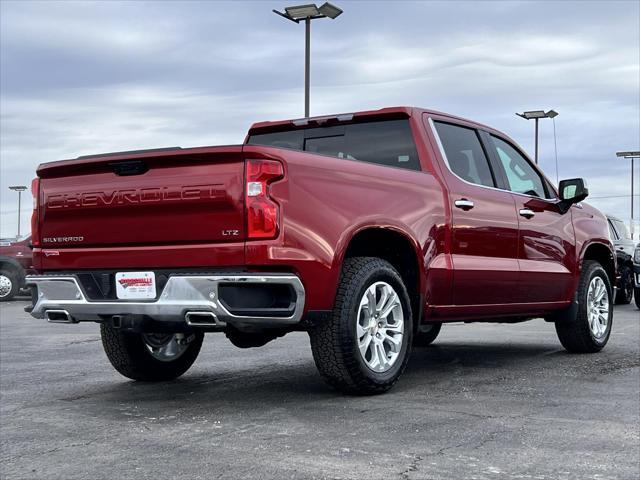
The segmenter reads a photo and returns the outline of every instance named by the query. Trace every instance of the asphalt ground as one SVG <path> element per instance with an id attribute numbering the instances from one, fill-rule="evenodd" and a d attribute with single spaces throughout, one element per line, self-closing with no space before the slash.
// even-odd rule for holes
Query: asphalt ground
<path id="1" fill-rule="evenodd" d="M 445 325 L 434 346 L 414 351 L 404 376 L 391 392 L 375 397 L 347 397 L 327 389 L 315 370 L 306 333 L 292 334 L 257 349 L 241 350 L 232 346 L 222 334 L 208 334 L 200 356 L 189 372 L 175 382 L 156 384 L 135 383 L 120 376 L 111 367 L 103 353 L 97 324 L 59 325 L 33 319 L 23 312 L 25 300 L 0 304 L 0 478 L 5 479 L 285 479 L 328 478 L 359 479 L 640 479 L 640 312 L 634 305 L 616 307 L 611 341 L 600 354 L 572 355 L 562 350 L 552 325 L 539 320 L 513 325 L 491 324 Z"/>

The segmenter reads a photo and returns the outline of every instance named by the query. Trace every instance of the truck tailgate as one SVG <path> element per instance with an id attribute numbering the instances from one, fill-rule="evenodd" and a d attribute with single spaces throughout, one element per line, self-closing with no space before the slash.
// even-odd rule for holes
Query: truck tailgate
<path id="1" fill-rule="evenodd" d="M 42 248 L 83 248 L 162 245 L 181 245 L 224 242 L 242 242 L 245 235 L 244 208 L 244 165 L 241 146 L 229 146 L 142 152 L 133 154 L 114 154 L 43 164 L 37 171 L 40 179 L 40 236 Z"/>

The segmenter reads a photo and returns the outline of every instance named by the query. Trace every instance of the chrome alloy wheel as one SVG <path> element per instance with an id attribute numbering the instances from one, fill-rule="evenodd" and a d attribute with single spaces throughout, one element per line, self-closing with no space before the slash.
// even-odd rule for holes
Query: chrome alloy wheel
<path id="1" fill-rule="evenodd" d="M 142 337 L 145 345 L 153 357 L 159 361 L 168 362 L 175 360 L 178 358 L 187 350 L 189 342 L 185 335 L 181 333 L 172 334 L 144 333 Z"/>
<path id="2" fill-rule="evenodd" d="M 609 294 L 604 281 L 600 277 L 596 276 L 590 282 L 587 295 L 587 312 L 590 331 L 596 339 L 600 339 L 605 336 L 609 320 Z"/>
<path id="3" fill-rule="evenodd" d="M 3 298 L 9 295 L 12 290 L 13 286 L 11 279 L 8 276 L 0 274 L 0 298 Z"/>
<path id="4" fill-rule="evenodd" d="M 368 367 L 372 370 L 380 373 L 388 371 L 397 361 L 402 347 L 404 332 L 404 314 L 400 298 L 396 291 L 387 282 L 376 282 L 367 288 L 359 304 L 357 323 L 357 329 L 358 347 L 362 358 Z"/>

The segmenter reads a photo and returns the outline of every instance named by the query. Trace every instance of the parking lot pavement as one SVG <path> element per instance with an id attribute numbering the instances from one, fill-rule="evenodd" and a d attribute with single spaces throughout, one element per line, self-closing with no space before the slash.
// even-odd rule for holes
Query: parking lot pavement
<path id="1" fill-rule="evenodd" d="M 237 350 L 220 334 L 209 335 L 194 367 L 178 381 L 160 384 L 134 383 L 119 376 L 106 361 L 96 324 L 56 325 L 33 319 L 22 311 L 27 302 L 19 301 L 0 305 L 1 478 L 12 479 L 239 478 L 463 479 L 528 478 L 537 479 L 636 478 L 640 477 L 640 313 L 634 306 L 616 307 L 612 339 L 601 354 L 571 356 L 562 350 L 552 325 L 539 320 L 515 325 L 486 324 L 445 326 L 434 346 L 414 352 L 405 375 L 390 393 L 373 397 L 346 397 L 328 390 L 315 370 L 306 334 L 292 334 L 259 349 Z"/>

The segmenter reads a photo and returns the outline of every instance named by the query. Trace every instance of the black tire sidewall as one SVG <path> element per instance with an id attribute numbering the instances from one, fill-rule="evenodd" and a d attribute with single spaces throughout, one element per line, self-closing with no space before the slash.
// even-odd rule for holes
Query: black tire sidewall
<path id="1" fill-rule="evenodd" d="M 386 383 L 391 382 L 403 372 L 409 357 L 412 340 L 412 311 L 407 291 L 399 275 L 390 267 L 384 267 L 372 272 L 361 278 L 361 284 L 357 291 L 358 292 L 351 300 L 350 312 L 348 324 L 348 337 L 353 350 L 352 354 L 356 361 L 362 374 L 377 383 Z M 398 358 L 392 367 L 387 372 L 375 372 L 368 366 L 359 351 L 357 333 L 357 325 L 360 301 L 368 288 L 376 282 L 385 282 L 392 286 L 398 295 L 403 308 L 404 318 L 404 326 L 403 343 Z"/>
<path id="2" fill-rule="evenodd" d="M 419 331 L 414 335 L 413 342 L 414 347 L 425 347 L 431 345 L 436 339 L 438 337 L 442 327 L 442 322 L 435 322 L 425 325 L 421 325 L 423 329 L 426 325 L 430 327 L 428 331 Z"/>
<path id="3" fill-rule="evenodd" d="M 155 359 L 148 349 L 141 334 L 120 331 L 107 324 L 102 323 L 101 328 L 101 333 L 104 350 L 110 362 L 115 369 L 124 376 L 138 381 L 167 381 L 178 377 L 185 373 L 195 361 L 200 351 L 205 335 L 201 332 L 192 332 L 185 335 L 195 334 L 195 338 L 190 343 L 182 355 L 172 361 L 166 362 Z"/>
<path id="4" fill-rule="evenodd" d="M 579 318 L 585 325 L 592 342 L 600 348 L 604 347 L 608 341 L 612 330 L 614 301 L 613 290 L 606 271 L 599 265 L 591 268 L 583 291 L 581 292 L 582 296 L 579 303 Z M 608 320 L 606 333 L 602 338 L 598 339 L 591 330 L 588 319 L 587 302 L 589 287 L 592 281 L 596 276 L 602 278 L 607 289 L 609 303 Z"/>
<path id="5" fill-rule="evenodd" d="M 615 304 L 629 304 L 632 300 L 634 285 L 633 274 L 631 268 L 625 265 L 620 268 L 620 283 L 619 287 L 615 291 Z"/>

